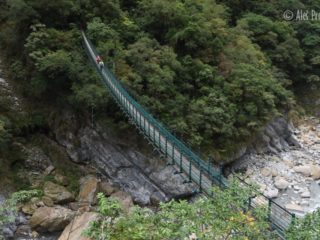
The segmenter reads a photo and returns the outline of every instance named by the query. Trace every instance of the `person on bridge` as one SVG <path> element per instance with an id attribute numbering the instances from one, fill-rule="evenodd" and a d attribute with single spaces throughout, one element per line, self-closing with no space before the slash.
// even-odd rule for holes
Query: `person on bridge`
<path id="1" fill-rule="evenodd" d="M 99 64 L 100 70 L 102 70 L 104 66 L 104 63 L 101 59 L 98 64 Z"/>
<path id="2" fill-rule="evenodd" d="M 102 61 L 99 55 L 98 56 L 97 54 L 96 59 L 97 64 L 100 64 L 101 60 Z"/>

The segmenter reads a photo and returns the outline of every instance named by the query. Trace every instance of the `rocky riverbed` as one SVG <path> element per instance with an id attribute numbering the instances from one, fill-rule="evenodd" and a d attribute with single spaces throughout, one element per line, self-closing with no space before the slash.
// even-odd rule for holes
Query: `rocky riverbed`
<path id="1" fill-rule="evenodd" d="M 261 191 L 267 196 L 275 199 L 275 201 L 285 207 L 290 211 L 301 216 L 308 212 L 311 212 L 320 207 L 320 122 L 319 118 L 310 117 L 306 117 L 299 126 L 293 130 L 293 137 L 299 142 L 294 146 L 289 146 L 286 150 L 277 153 L 259 154 L 250 154 L 246 156 L 236 165 L 236 169 L 240 169 L 244 172 L 247 182 L 255 183 L 259 186 Z"/>

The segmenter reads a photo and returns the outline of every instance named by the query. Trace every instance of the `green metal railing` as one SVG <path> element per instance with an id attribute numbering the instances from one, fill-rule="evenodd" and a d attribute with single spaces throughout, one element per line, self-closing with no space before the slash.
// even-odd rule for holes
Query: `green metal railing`
<path id="1" fill-rule="evenodd" d="M 199 187 L 199 190 L 211 196 L 211 186 L 216 185 L 223 187 L 228 187 L 228 180 L 223 176 L 221 170 L 208 162 L 204 161 L 181 141 L 174 136 L 167 130 L 156 120 L 136 101 L 131 97 L 107 67 L 100 67 L 95 60 L 98 54 L 89 39 L 85 35 L 82 31 L 85 49 L 91 60 L 101 76 L 104 84 L 120 107 L 131 121 L 156 149 L 167 159 L 168 163 L 174 165 L 179 173 L 184 173 L 188 177 L 188 181 L 196 183 Z M 267 204 L 269 212 L 269 219 L 273 228 L 282 234 L 295 216 L 272 200 L 259 193 L 253 198 L 249 200 L 249 207 L 253 208 L 261 204 Z"/>

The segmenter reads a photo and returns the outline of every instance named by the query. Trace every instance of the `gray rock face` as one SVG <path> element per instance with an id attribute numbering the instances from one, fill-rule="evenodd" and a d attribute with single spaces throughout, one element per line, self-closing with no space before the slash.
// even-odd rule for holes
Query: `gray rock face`
<path id="1" fill-rule="evenodd" d="M 70 157 L 74 162 L 91 164 L 99 169 L 101 173 L 112 181 L 117 186 L 132 196 L 134 202 L 141 205 L 149 205 L 153 201 L 165 201 L 171 198 L 176 198 L 192 196 L 196 187 L 194 184 L 184 184 L 185 176 L 173 173 L 177 172 L 173 166 L 166 166 L 165 162 L 159 158 L 148 157 L 135 150 L 134 148 L 121 144 L 113 137 L 98 126 L 94 129 L 84 126 L 77 125 L 76 117 L 72 115 L 64 113 L 63 119 L 63 123 L 56 120 L 52 120 L 51 127 L 55 132 L 55 137 L 58 143 L 65 147 Z"/>
<path id="2" fill-rule="evenodd" d="M 50 168 L 52 166 L 51 161 L 47 155 L 43 152 L 43 150 L 37 147 L 27 148 L 23 146 L 22 145 L 22 150 L 26 155 L 25 166 L 33 170 L 45 171 L 45 170 Z"/>
<path id="3" fill-rule="evenodd" d="M 294 128 L 292 124 L 284 117 L 276 117 L 266 126 L 262 132 L 258 134 L 256 138 L 252 142 L 252 143 L 247 146 L 240 149 L 237 154 L 230 158 L 230 162 L 236 163 L 236 161 L 241 160 L 247 155 L 252 154 L 261 154 L 265 153 L 278 154 L 283 151 L 289 150 L 290 146 L 301 147 L 300 143 L 297 139 L 294 134 Z"/>
<path id="4" fill-rule="evenodd" d="M 293 133 L 294 129 L 292 125 L 286 119 L 282 117 L 277 117 L 267 125 L 263 133 L 260 134 L 257 138 L 252 144 L 251 151 L 258 153 L 262 153 L 269 152 L 276 154 L 282 151 L 289 149 L 289 146 L 300 146 L 299 141 L 294 137 Z"/>

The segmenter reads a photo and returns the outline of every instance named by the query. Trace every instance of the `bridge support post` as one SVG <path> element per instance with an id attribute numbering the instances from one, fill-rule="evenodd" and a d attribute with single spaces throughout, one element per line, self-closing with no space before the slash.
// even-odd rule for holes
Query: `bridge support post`
<path id="1" fill-rule="evenodd" d="M 293 212 L 291 215 L 292 216 L 291 223 L 291 224 L 295 224 L 294 223 L 296 219 L 296 216 Z"/>

